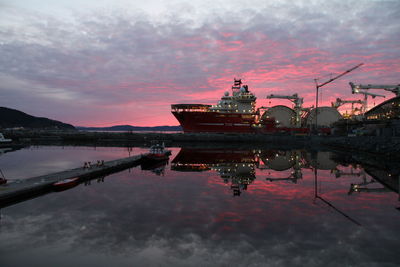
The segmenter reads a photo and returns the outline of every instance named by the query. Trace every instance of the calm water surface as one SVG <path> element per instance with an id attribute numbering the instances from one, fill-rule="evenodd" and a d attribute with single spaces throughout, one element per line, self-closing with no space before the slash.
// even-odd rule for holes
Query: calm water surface
<path id="1" fill-rule="evenodd" d="M 103 179 L 95 179 L 86 185 L 82 184 L 67 191 L 51 193 L 1 209 L 0 232 L 0 266 L 398 266 L 400 262 L 400 249 L 399 173 L 397 169 L 380 169 L 375 166 L 346 161 L 340 156 L 325 152 L 219 148 L 172 148 L 172 154 L 168 165 L 137 167 L 107 176 Z M 21 179 L 82 166 L 84 161 L 109 160 L 146 152 L 144 148 L 64 147 L 32 147 L 0 154 L 0 168 L 8 179 Z"/>

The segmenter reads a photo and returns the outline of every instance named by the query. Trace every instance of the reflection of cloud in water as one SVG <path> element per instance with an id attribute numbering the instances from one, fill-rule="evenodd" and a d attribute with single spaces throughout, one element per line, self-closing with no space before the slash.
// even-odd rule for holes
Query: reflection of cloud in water
<path id="1" fill-rule="evenodd" d="M 15 256 L 20 255 L 17 260 L 22 266 L 31 262 L 41 262 L 43 266 L 66 266 L 73 263 L 94 263 L 98 266 L 130 266 L 134 265 L 159 266 L 227 266 L 237 265 L 242 266 L 289 266 L 319 266 L 323 264 L 348 265 L 354 264 L 361 266 L 373 260 L 384 258 L 390 262 L 396 262 L 395 252 L 373 244 L 380 241 L 385 241 L 385 246 L 393 246 L 399 243 L 395 239 L 379 240 L 373 239 L 366 229 L 358 228 L 344 230 L 340 235 L 348 234 L 347 238 L 340 240 L 335 237 L 338 233 L 333 224 L 323 223 L 316 229 L 307 231 L 304 227 L 297 227 L 295 223 L 286 225 L 282 227 L 273 226 L 269 230 L 257 233 L 258 237 L 247 233 L 233 233 L 229 238 L 215 238 L 212 232 L 208 237 L 197 235 L 194 229 L 171 229 L 169 225 L 154 229 L 148 229 L 137 237 L 137 231 L 126 231 L 126 225 L 115 225 L 103 221 L 108 217 L 87 218 L 91 223 L 84 226 L 75 223 L 77 218 L 72 222 L 64 223 L 70 219 L 64 214 L 58 218 L 45 216 L 31 216 L 24 220 L 24 227 L 14 227 L 7 224 L 2 231 L 7 230 L 7 238 L 3 238 L 4 263 L 15 262 Z M 14 243 L 20 240 L 20 234 L 27 235 L 24 251 L 19 250 L 21 245 Z M 51 231 L 52 237 L 46 234 Z M 365 246 L 366 242 L 371 246 Z M 374 255 L 380 256 L 375 259 Z M 83 213 L 79 215 L 85 217 Z"/>
<path id="2" fill-rule="evenodd" d="M 96 162 L 96 160 L 111 160 L 128 156 L 127 148 L 82 147 L 64 146 L 66 147 L 44 146 L 35 147 L 34 146 L 1 155 L 1 168 L 7 175 L 7 177 L 14 179 L 22 179 L 47 174 L 53 172 L 57 172 L 72 168 L 82 167 L 85 161 L 89 161 Z M 132 153 L 137 154 L 141 152 L 136 151 Z"/>
<path id="3" fill-rule="evenodd" d="M 51 194 L 3 209 L 0 233 L 1 262 L 6 266 L 27 266 L 34 263 L 40 266 L 230 266 L 336 266 L 395 265 L 399 263 L 395 248 L 399 246 L 397 215 L 392 203 L 397 203 L 395 194 L 376 197 L 376 195 L 348 196 L 348 184 L 360 177 L 346 177 L 339 180 L 329 171 L 321 171 L 323 186 L 322 195 L 362 223 L 363 227 L 356 226 L 319 201 L 313 202 L 314 191 L 312 171 L 305 169 L 303 179 L 297 184 L 269 183 L 257 177 L 247 192 L 239 198 L 233 198 L 217 172 L 211 171 L 198 173 L 167 171 L 165 176 L 161 177 L 136 168 L 129 172 L 117 173 L 106 177 L 104 183 L 92 182 L 91 186 L 80 186 L 64 192 Z"/>
<path id="4" fill-rule="evenodd" d="M 312 154 L 312 153 L 307 155 L 307 159 L 312 167 L 323 170 L 331 170 L 335 169 L 338 164 L 334 161 L 332 159 L 332 153 L 327 151 L 319 151 Z"/>

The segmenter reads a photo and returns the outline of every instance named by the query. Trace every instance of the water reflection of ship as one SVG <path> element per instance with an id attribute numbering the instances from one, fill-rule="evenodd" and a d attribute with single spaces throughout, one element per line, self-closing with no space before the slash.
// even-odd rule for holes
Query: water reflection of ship
<path id="1" fill-rule="evenodd" d="M 231 187 L 234 196 L 240 196 L 242 190 L 247 190 L 248 185 L 249 185 L 256 179 L 255 172 L 255 162 L 250 163 L 237 163 L 233 164 L 225 163 L 227 164 L 221 163 L 210 169 L 217 171 L 219 173 L 225 184 L 231 183 Z"/>
<path id="2" fill-rule="evenodd" d="M 310 156 L 304 150 L 261 150 L 257 149 L 199 148 L 182 148 L 171 164 L 171 169 L 177 171 L 205 171 L 212 170 L 218 172 L 224 183 L 230 183 L 234 195 L 240 195 L 243 190 L 247 190 L 247 188 L 256 178 L 256 169 L 263 171 L 268 171 L 266 179 L 271 182 L 282 181 L 289 181 L 294 183 L 303 178 L 302 169 L 315 167 L 318 168 L 330 168 L 335 169 L 336 165 L 334 161 L 330 159 L 330 154 L 327 152 L 318 152 Z M 271 172 L 279 173 L 290 170 L 288 177 L 272 177 Z"/>
<path id="3" fill-rule="evenodd" d="M 165 160 L 155 161 L 146 161 L 141 163 L 141 170 L 147 170 L 152 172 L 156 174 L 157 175 L 164 175 L 165 171 L 165 167 L 168 165 L 169 161 L 169 159 L 163 159 Z"/>
<path id="4" fill-rule="evenodd" d="M 240 196 L 242 190 L 247 190 L 248 185 L 252 183 L 255 179 L 255 169 L 258 164 L 255 151 L 253 150 L 229 149 L 207 149 L 182 148 L 178 154 L 173 160 L 171 164 L 171 169 L 177 171 L 203 171 L 210 170 L 217 171 L 222 179 L 227 185 L 230 181 L 232 191 L 234 196 Z"/>
<path id="5" fill-rule="evenodd" d="M 171 170 L 182 171 L 203 171 L 210 170 L 212 167 L 222 163 L 230 163 L 234 164 L 241 163 L 255 163 L 255 153 L 251 150 L 218 149 L 198 148 L 182 148 L 178 154 L 173 160 L 171 166 Z"/>
<path id="6" fill-rule="evenodd" d="M 238 196 L 244 190 L 256 179 L 256 169 L 259 169 L 260 173 L 268 182 L 280 182 L 285 181 L 296 183 L 303 178 L 303 169 L 316 170 L 327 170 L 337 178 L 344 177 L 361 178 L 360 182 L 354 183 L 349 182 L 350 189 L 349 194 L 356 192 L 388 192 L 388 188 L 392 191 L 399 192 L 399 173 L 395 171 L 384 171 L 379 168 L 365 167 L 365 171 L 359 164 L 353 169 L 343 169 L 339 167 L 334 155 L 334 153 L 326 151 L 315 151 L 307 152 L 303 150 L 264 150 L 260 149 L 194 148 L 183 148 L 173 160 L 171 165 L 171 169 L 177 171 L 208 171 L 210 170 L 218 172 L 224 183 L 230 183 L 233 194 Z"/>

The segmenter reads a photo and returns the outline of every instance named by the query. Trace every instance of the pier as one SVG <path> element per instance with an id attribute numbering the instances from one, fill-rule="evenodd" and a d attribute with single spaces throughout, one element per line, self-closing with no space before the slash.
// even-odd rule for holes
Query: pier
<path id="1" fill-rule="evenodd" d="M 82 167 L 45 175 L 12 181 L 0 187 L 0 208 L 1 208 L 29 199 L 37 197 L 54 191 L 54 183 L 68 179 L 75 178 L 79 178 L 78 183 L 84 182 L 94 178 L 103 176 L 137 166 L 143 162 L 147 154 L 138 155 L 129 157 L 105 162 L 99 165 L 93 165 L 90 167 Z"/>

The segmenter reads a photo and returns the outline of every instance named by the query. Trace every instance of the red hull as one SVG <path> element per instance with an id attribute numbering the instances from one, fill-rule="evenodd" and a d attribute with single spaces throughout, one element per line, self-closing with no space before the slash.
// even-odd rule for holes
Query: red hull
<path id="1" fill-rule="evenodd" d="M 182 127 L 184 132 L 205 132 L 224 133 L 228 132 L 251 133 L 255 131 L 252 126 L 255 122 L 255 114 L 228 113 L 210 112 L 189 112 L 191 111 L 176 112 L 172 111 L 173 115 L 177 118 Z"/>
<path id="2" fill-rule="evenodd" d="M 63 191 L 74 187 L 78 185 L 79 179 L 80 178 L 69 178 L 71 179 L 67 179 L 54 183 L 53 186 L 54 191 Z"/>

